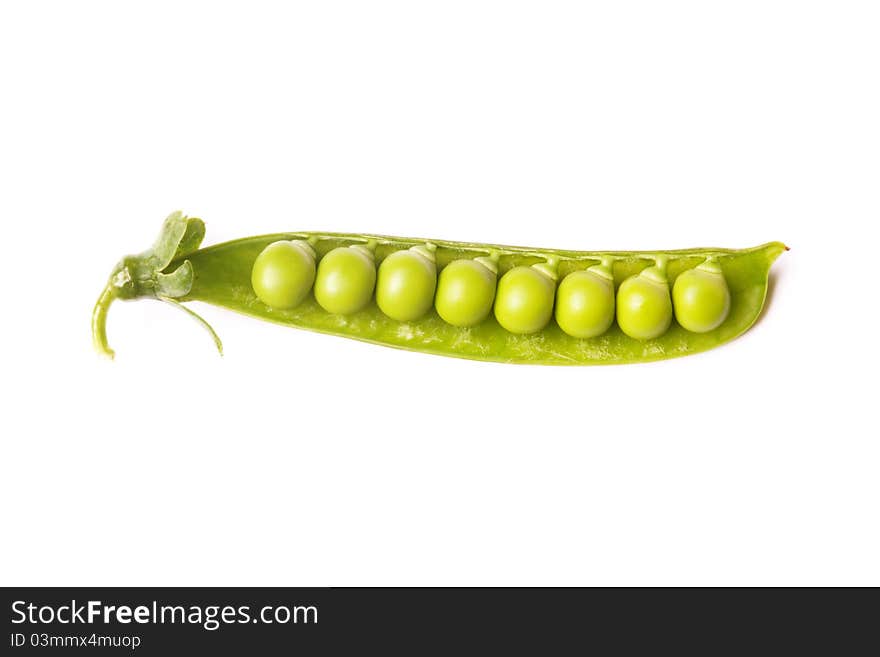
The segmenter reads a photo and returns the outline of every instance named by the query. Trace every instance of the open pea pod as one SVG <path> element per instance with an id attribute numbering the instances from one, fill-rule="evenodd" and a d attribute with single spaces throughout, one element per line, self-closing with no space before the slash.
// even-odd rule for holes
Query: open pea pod
<path id="1" fill-rule="evenodd" d="M 176 213 L 169 218 L 155 247 L 141 255 L 124 258 L 115 269 L 94 310 L 93 327 L 96 349 L 110 356 L 105 327 L 107 310 L 114 299 L 157 298 L 185 309 L 208 328 L 220 349 L 220 342 L 207 324 L 181 303 L 197 300 L 284 325 L 414 351 L 493 362 L 559 365 L 589 365 L 649 362 L 701 352 L 728 342 L 746 331 L 758 319 L 765 301 L 771 264 L 787 248 L 779 241 L 748 249 L 705 248 L 644 252 L 595 252 L 531 248 L 358 234 L 296 232 L 250 237 L 198 249 L 205 228 L 201 222 Z M 665 290 L 670 318 L 674 297 L 676 321 L 667 317 L 658 330 L 642 335 L 628 328 L 632 313 L 640 312 L 640 296 L 624 299 L 628 306 L 618 308 L 618 321 L 610 322 L 597 336 L 575 337 L 566 322 L 543 318 L 541 323 L 520 332 L 503 309 L 517 301 L 517 291 L 505 292 L 527 267 L 547 276 L 550 299 L 549 312 L 558 282 L 577 272 L 597 271 L 605 276 L 612 296 L 621 295 L 636 281 Z M 382 263 L 393 253 L 413 251 L 421 258 L 429 258 L 438 273 L 457 260 L 475 260 L 491 268 L 491 276 L 501 276 L 494 311 L 473 325 L 459 326 L 444 320 L 432 304 L 419 318 L 402 320 L 383 303 Z M 338 314 L 324 309 L 311 289 L 315 269 L 306 283 L 308 291 L 291 308 L 265 304 L 254 290 L 253 277 L 258 256 L 278 242 L 297 245 L 292 253 L 315 268 L 329 252 L 353 246 L 364 251 L 379 268 L 379 291 L 354 312 Z M 702 315 L 687 308 L 689 290 L 671 295 L 669 291 L 686 271 L 689 277 L 717 277 L 725 289 L 723 313 L 714 324 L 706 324 Z M 438 291 L 436 306 L 442 310 Z"/>

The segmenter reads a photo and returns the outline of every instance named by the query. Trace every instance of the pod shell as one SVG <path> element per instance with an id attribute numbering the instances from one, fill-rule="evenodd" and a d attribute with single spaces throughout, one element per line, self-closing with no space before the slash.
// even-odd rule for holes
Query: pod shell
<path id="1" fill-rule="evenodd" d="M 280 324 L 408 350 L 470 359 L 508 363 L 556 365 L 601 365 L 650 362 L 702 352 L 732 340 L 753 325 L 763 309 L 771 264 L 787 249 L 780 241 L 741 250 L 712 247 L 647 252 L 581 251 L 446 241 L 376 235 L 315 232 L 293 232 L 249 237 L 204 248 L 173 260 L 167 267 L 170 272 L 189 259 L 196 275 L 191 289 L 180 301 L 198 300 Z M 429 241 L 437 245 L 437 263 L 440 268 L 455 259 L 479 257 L 493 250 L 499 253 L 500 273 L 517 266 L 530 266 L 552 255 L 560 258 L 560 277 L 598 263 L 607 256 L 614 259 L 613 270 L 616 286 L 644 269 L 658 253 L 667 256 L 670 283 L 684 271 L 696 267 L 708 257 L 715 257 L 722 269 L 732 296 L 729 316 L 720 326 L 706 333 L 691 333 L 674 322 L 661 337 L 639 341 L 624 334 L 616 323 L 603 335 L 586 339 L 570 337 L 552 321 L 538 334 L 520 335 L 507 332 L 491 315 L 479 325 L 464 330 L 446 323 L 433 309 L 417 320 L 403 325 L 387 317 L 372 303 L 359 312 L 345 317 L 328 313 L 309 296 L 297 308 L 274 312 L 256 299 L 250 283 L 251 266 L 262 249 L 274 240 L 314 238 L 318 257 L 334 248 L 376 239 L 377 263 L 391 254 Z"/>

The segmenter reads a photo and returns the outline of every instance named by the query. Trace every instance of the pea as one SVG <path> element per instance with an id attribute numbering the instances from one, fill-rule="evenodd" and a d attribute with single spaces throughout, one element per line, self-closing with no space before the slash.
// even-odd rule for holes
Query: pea
<path id="1" fill-rule="evenodd" d="M 147 251 L 123 257 L 113 269 L 92 311 L 92 335 L 98 353 L 113 357 L 105 331 L 108 313 L 115 300 L 156 299 L 184 311 L 207 329 L 219 351 L 223 348 L 214 330 L 187 303 L 202 302 L 293 327 L 420 352 L 493 362 L 556 365 L 589 365 L 649 362 L 702 352 L 732 340 L 750 328 L 761 313 L 767 295 L 769 269 L 787 247 L 778 241 L 746 249 L 687 249 L 664 252 L 591 252 L 442 241 L 437 259 L 447 265 L 438 276 L 432 247 L 426 240 L 357 234 L 296 232 L 300 240 L 280 243 L 278 235 L 257 235 L 203 248 L 205 225 L 200 219 L 175 212 L 164 221 L 158 238 Z M 556 261 L 603 263 L 563 279 L 556 290 Z M 647 259 L 656 263 L 624 281 L 614 296 L 610 272 L 638 273 Z M 612 328 L 602 337 L 581 339 L 572 336 L 599 334 L 615 311 L 622 331 Z M 495 286 L 494 312 L 499 321 L 487 320 L 471 329 L 466 327 L 485 315 Z M 305 297 L 314 282 L 316 303 L 307 300 L 292 311 L 276 311 Z M 390 254 L 377 273 L 371 247 L 380 240 L 375 256 Z M 666 264 L 679 274 L 673 287 L 667 283 Z M 334 311 L 353 311 L 364 303 L 362 310 L 344 321 Z M 507 273 L 496 281 L 496 253 Z M 386 315 L 368 299 L 373 287 Z M 400 323 L 421 313 L 428 313 L 417 324 Z M 450 253 L 461 254 L 462 262 L 448 262 Z M 326 254 L 315 267 L 315 252 Z M 679 325 L 668 331 L 674 313 Z M 558 326 L 551 323 L 555 303 Z M 431 310 L 435 288 L 437 313 Z"/>
<path id="2" fill-rule="evenodd" d="M 613 275 L 610 268 L 607 264 L 593 266 L 586 270 L 572 272 L 563 279 L 557 290 L 555 316 L 557 323 L 564 332 L 573 337 L 580 338 L 588 338 L 597 336 L 606 332 L 613 322 L 615 313 L 615 297 Z"/>
<path id="3" fill-rule="evenodd" d="M 395 252 L 384 259 L 379 267 L 376 288 L 376 296 L 377 304 L 384 314 L 391 318 L 402 322 L 415 320 L 425 315 L 432 306 L 437 282 L 436 264 L 434 255 L 435 245 L 426 244 Z"/>
<path id="4" fill-rule="evenodd" d="M 251 275 L 252 286 L 258 298 L 268 306 L 278 309 L 290 309 L 300 304 L 309 292 L 315 279 L 315 251 L 306 240 L 276 241 L 265 247 L 255 260 Z"/>
<path id="5" fill-rule="evenodd" d="M 722 271 L 717 262 L 710 258 L 700 265 L 679 275 L 674 284 L 672 293 L 676 320 L 680 325 L 689 331 L 697 333 L 705 333 L 718 327 L 728 316 L 731 303 L 730 292 Z"/>
<path id="6" fill-rule="evenodd" d="M 530 334 L 538 332 L 547 325 L 552 316 L 555 292 L 556 268 L 555 260 L 535 265 L 514 267 L 504 274 L 499 281 L 494 308 L 495 317 L 501 326 L 510 332 L 518 334 Z"/>
<path id="7" fill-rule="evenodd" d="M 462 327 L 473 326 L 483 321 L 491 312 L 497 284 L 497 258 L 480 257 L 473 259 L 462 259 L 451 262 L 443 269 L 439 275 L 435 306 L 441 318 L 451 325 Z"/>
<path id="8" fill-rule="evenodd" d="M 641 340 L 647 340 L 656 338 L 665 333 L 670 325 L 672 317 L 672 305 L 664 265 L 660 265 L 647 268 L 640 273 L 625 280 L 620 286 L 617 297 L 617 321 L 622 331 L 630 337 Z"/>
<path id="9" fill-rule="evenodd" d="M 315 297 L 319 305 L 328 312 L 345 315 L 354 313 L 364 308 L 371 300 L 377 277 L 374 256 L 372 250 L 373 244 L 364 245 L 359 244 L 348 247 L 338 247 L 324 255 L 318 266 L 314 290 Z"/>

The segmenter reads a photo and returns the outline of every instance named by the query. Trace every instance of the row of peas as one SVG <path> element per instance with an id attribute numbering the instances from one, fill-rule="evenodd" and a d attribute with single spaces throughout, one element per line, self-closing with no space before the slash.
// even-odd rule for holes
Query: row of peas
<path id="1" fill-rule="evenodd" d="M 673 317 L 687 330 L 700 333 L 713 330 L 725 320 L 730 310 L 730 293 L 719 263 L 712 257 L 677 277 L 671 295 L 666 274 L 666 257 L 658 257 L 655 264 L 624 280 L 615 294 L 611 257 L 590 268 L 570 273 L 557 285 L 557 262 L 553 257 L 535 265 L 514 267 L 498 278 L 498 255 L 453 260 L 437 274 L 434 244 L 427 243 L 389 254 L 376 269 L 374 253 L 376 242 L 338 247 L 328 252 L 316 265 L 316 252 L 308 240 L 277 241 L 267 246 L 256 259 L 252 271 L 252 286 L 258 298 L 271 308 L 286 309 L 298 306 L 313 288 L 315 299 L 327 312 L 344 315 L 355 313 L 369 304 L 375 291 L 377 305 L 387 317 L 403 322 L 419 319 L 434 306 L 442 319 L 452 325 L 466 328 L 484 321 L 492 311 L 500 326 L 515 334 L 534 334 L 546 327 L 554 315 L 562 331 L 576 338 L 596 337 L 609 329 L 616 317 L 620 330 L 639 341 L 660 337 L 669 327 Z"/>

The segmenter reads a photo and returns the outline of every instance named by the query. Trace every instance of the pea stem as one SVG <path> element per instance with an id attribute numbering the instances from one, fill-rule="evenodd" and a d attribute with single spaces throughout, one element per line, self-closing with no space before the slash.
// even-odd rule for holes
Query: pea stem
<path id="1" fill-rule="evenodd" d="M 475 257 L 474 260 L 485 267 L 491 272 L 496 275 L 498 274 L 498 267 L 499 255 L 496 250 L 490 250 L 488 255 Z"/>
<path id="2" fill-rule="evenodd" d="M 362 253 L 375 261 L 375 252 L 377 245 L 377 241 L 372 239 L 364 243 L 359 243 L 351 245 L 350 248 Z"/>
<path id="3" fill-rule="evenodd" d="M 435 244 L 428 242 L 411 247 L 409 250 L 414 252 L 428 260 L 429 262 L 436 263 L 436 259 L 435 252 L 437 248 Z"/>
<path id="4" fill-rule="evenodd" d="M 613 265 L 614 259 L 610 257 L 603 257 L 600 264 L 595 265 L 588 268 L 587 271 L 592 273 L 605 279 L 613 284 L 614 277 L 613 272 Z"/>
<path id="5" fill-rule="evenodd" d="M 655 262 L 655 264 L 644 269 L 640 272 L 639 276 L 658 284 L 668 286 L 667 269 L 669 258 L 667 255 L 662 254 L 652 256 Z"/>
<path id="6" fill-rule="evenodd" d="M 558 272 L 559 258 L 551 256 L 546 258 L 546 261 L 532 265 L 533 268 L 536 269 L 545 275 L 553 281 L 558 280 Z"/>
<path id="7" fill-rule="evenodd" d="M 718 262 L 717 258 L 713 256 L 708 256 L 703 263 L 699 264 L 696 268 L 697 269 L 711 273 L 718 274 L 722 274 L 722 270 Z"/>
<path id="8" fill-rule="evenodd" d="M 105 287 L 95 305 L 92 315 L 92 329 L 94 346 L 98 353 L 111 359 L 115 357 L 115 352 L 110 348 L 107 337 L 106 328 L 106 323 L 108 311 L 110 306 L 117 297 L 116 288 L 109 283 Z"/>

